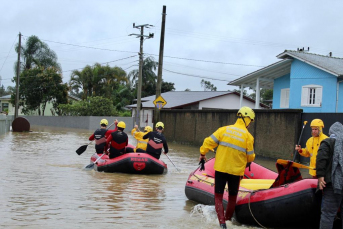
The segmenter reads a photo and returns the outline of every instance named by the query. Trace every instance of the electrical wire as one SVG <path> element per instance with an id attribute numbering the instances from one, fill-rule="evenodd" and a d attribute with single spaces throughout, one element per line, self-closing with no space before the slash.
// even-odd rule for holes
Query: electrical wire
<path id="1" fill-rule="evenodd" d="M 0 71 L 1 73 L 1 69 L 2 70 L 5 63 L 14 45 L 16 41 L 16 37 L 9 51 L 7 56 L 4 61 L 4 63 L 3 63 L 1 68 Z"/>

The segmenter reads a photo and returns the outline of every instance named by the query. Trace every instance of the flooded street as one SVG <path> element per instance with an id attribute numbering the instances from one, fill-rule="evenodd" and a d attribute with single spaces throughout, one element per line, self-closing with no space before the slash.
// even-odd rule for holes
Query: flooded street
<path id="1" fill-rule="evenodd" d="M 92 131 L 72 129 L 32 126 L 30 133 L 8 133 L 0 136 L 1 151 L 0 156 L 1 165 L 0 170 L 1 176 L 0 183 L 0 228 L 62 228 L 204 228 L 219 228 L 214 207 L 199 205 L 187 199 L 184 192 L 185 183 L 190 173 L 197 167 L 199 151 L 198 147 L 179 145 L 170 143 L 170 158 L 180 170 L 179 173 L 165 155 L 161 155 L 161 159 L 168 164 L 168 173 L 164 175 L 134 175 L 114 173 L 101 173 L 94 171 L 83 171 L 84 166 L 89 164 L 90 158 L 94 151 L 94 145 L 89 145 L 86 152 L 79 156 L 74 151 L 79 147 L 87 143 Z M 267 160 L 257 160 L 257 162 L 275 170 L 275 161 Z M 234 223 L 228 222 L 228 228 L 254 228 Z M 135 140 L 129 135 L 129 143 L 136 145 Z"/>

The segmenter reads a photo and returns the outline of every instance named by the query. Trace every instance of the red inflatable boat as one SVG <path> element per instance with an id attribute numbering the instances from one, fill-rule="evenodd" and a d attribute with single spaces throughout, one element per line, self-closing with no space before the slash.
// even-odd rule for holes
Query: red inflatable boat
<path id="1" fill-rule="evenodd" d="M 279 181 L 278 174 L 253 162 L 249 168 L 246 168 L 244 177 L 241 181 L 235 211 L 235 219 L 242 224 L 257 225 L 262 227 L 285 228 L 319 228 L 320 210 L 321 196 L 315 194 L 317 186 L 317 179 L 302 179 L 301 177 L 295 182 L 275 186 L 276 180 Z M 185 187 L 185 193 L 188 199 L 207 205 L 214 205 L 214 171 L 213 167 L 215 159 L 211 158 L 205 165 L 205 171 L 199 171 L 199 168 L 190 174 Z M 228 200 L 227 186 L 226 187 L 223 201 L 225 207 Z"/>
<path id="2" fill-rule="evenodd" d="M 111 159 L 109 159 L 108 155 L 96 154 L 92 155 L 91 159 L 91 163 L 94 163 L 96 161 L 94 168 L 96 171 L 113 173 L 116 172 L 134 174 L 163 174 L 167 172 L 167 164 L 160 160 L 155 158 L 150 155 L 146 153 L 139 153 L 126 153 L 118 157 Z M 129 144 L 128 147 L 135 148 L 133 145 Z"/>

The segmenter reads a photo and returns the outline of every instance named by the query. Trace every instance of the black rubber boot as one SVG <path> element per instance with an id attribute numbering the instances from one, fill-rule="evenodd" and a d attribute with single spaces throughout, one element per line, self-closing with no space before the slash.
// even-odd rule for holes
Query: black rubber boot
<path id="1" fill-rule="evenodd" d="M 223 229 L 227 229 L 226 223 L 222 224 L 220 224 L 220 228 Z"/>

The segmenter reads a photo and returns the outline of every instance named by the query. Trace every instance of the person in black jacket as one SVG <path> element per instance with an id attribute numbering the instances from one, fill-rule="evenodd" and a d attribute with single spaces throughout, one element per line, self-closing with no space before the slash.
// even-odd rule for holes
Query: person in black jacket
<path id="1" fill-rule="evenodd" d="M 110 150 L 109 157 L 110 159 L 115 158 L 124 154 L 125 152 L 125 148 L 128 144 L 128 137 L 124 130 L 126 126 L 126 124 L 122 121 L 121 121 L 117 124 L 117 128 L 118 130 L 112 133 L 108 137 L 106 141 L 107 146 L 109 143 L 110 145 Z"/>
<path id="2" fill-rule="evenodd" d="M 343 146 L 343 126 L 340 122 L 335 122 L 330 128 L 329 132 L 330 138 L 325 139 L 322 141 L 318 151 L 316 162 L 316 171 L 318 179 L 318 189 L 322 191 L 322 203 L 321 210 L 320 229 L 332 229 L 335 217 L 339 208 L 341 209 L 341 219 L 343 216 Z"/>
<path id="3" fill-rule="evenodd" d="M 149 139 L 146 150 L 148 154 L 149 154 L 157 159 L 159 159 L 162 152 L 162 148 L 164 148 L 164 153 L 167 154 L 168 152 L 168 147 L 167 142 L 163 134 L 162 133 L 164 128 L 164 124 L 162 122 L 158 122 L 155 127 L 156 127 L 156 131 L 152 132 L 150 132 L 142 137 L 144 138 L 142 139 Z"/>

